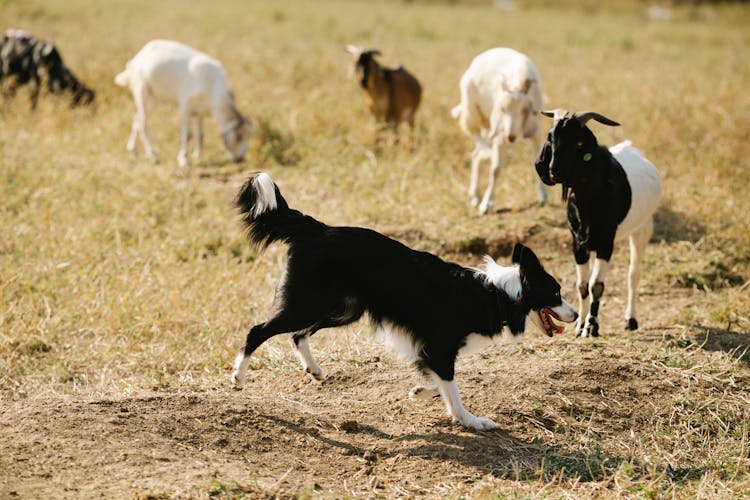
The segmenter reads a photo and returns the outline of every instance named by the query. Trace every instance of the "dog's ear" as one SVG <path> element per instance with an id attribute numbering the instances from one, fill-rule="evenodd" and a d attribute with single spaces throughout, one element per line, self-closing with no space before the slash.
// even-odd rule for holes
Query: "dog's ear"
<path id="1" fill-rule="evenodd" d="M 523 251 L 526 247 L 520 243 L 516 243 L 513 250 L 512 255 L 512 263 L 515 264 L 520 264 L 520 261 L 521 255 Z"/>
<path id="2" fill-rule="evenodd" d="M 512 262 L 519 264 L 523 274 L 527 274 L 534 271 L 543 269 L 542 265 L 533 251 L 529 248 L 517 242 L 513 251 Z"/>

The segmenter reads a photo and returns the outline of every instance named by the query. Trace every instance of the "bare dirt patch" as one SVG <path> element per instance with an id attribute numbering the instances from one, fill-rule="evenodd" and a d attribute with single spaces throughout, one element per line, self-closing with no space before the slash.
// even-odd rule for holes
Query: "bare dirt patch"
<path id="1" fill-rule="evenodd" d="M 499 424 L 499 431 L 472 433 L 449 423 L 440 400 L 422 401 L 408 399 L 407 390 L 422 380 L 413 370 L 366 352 L 363 359 L 335 363 L 327 380 L 317 384 L 300 372 L 276 373 L 268 368 L 251 371 L 248 386 L 241 392 L 220 387 L 196 392 L 158 391 L 114 399 L 42 398 L 5 403 L 0 411 L 0 495 L 27 497 L 123 496 L 127 494 L 185 496 L 232 494 L 265 495 L 314 495 L 318 490 L 337 496 L 357 494 L 405 495 L 466 493 L 477 487 L 506 488 L 517 480 L 576 482 L 580 492 L 604 495 L 614 487 L 612 479 L 623 466 L 637 470 L 637 474 L 704 473 L 694 458 L 676 455 L 673 462 L 654 463 L 647 458 L 657 445 L 650 437 L 658 424 L 668 433 L 681 427 L 681 417 L 674 408 L 688 396 L 704 402 L 741 396 L 747 380 L 734 380 L 734 389 L 710 377 L 696 378 L 691 373 L 633 355 L 633 345 L 676 341 L 645 333 L 633 337 L 574 344 L 558 339 L 540 340 L 463 360 L 458 377 L 467 406 L 478 415 L 489 416 Z M 724 426 L 747 416 L 748 408 L 724 418 Z"/>

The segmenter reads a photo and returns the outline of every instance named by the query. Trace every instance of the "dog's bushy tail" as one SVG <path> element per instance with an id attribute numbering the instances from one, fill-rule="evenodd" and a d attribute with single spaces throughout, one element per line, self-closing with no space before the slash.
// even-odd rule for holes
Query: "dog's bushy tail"
<path id="1" fill-rule="evenodd" d="M 268 174 L 261 172 L 254 174 L 245 181 L 234 201 L 235 205 L 239 210 L 250 241 L 261 248 L 277 241 L 293 244 L 298 240 L 320 234 L 327 226 L 311 217 L 289 208 L 287 203 L 281 194 L 277 186 Z"/>

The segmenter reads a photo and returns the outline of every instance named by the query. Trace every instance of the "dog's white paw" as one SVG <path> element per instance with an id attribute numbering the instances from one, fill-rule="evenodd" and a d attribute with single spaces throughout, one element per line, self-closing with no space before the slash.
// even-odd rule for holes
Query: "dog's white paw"
<path id="1" fill-rule="evenodd" d="M 314 379 L 318 381 L 322 381 L 325 380 L 326 376 L 327 376 L 323 369 L 319 367 L 313 368 L 309 367 L 305 369 L 307 373 L 311 375 Z"/>
<path id="2" fill-rule="evenodd" d="M 439 392 L 437 388 L 434 387 L 416 386 L 409 391 L 408 396 L 411 399 L 428 400 L 439 396 Z"/>
<path id="3" fill-rule="evenodd" d="M 233 388 L 239 390 L 243 388 L 245 380 L 244 373 L 242 376 L 238 370 L 234 370 L 231 376 L 231 383 Z"/>
<path id="4" fill-rule="evenodd" d="M 497 424 L 489 418 L 477 417 L 468 412 L 460 417 L 454 417 L 453 422 L 462 425 L 465 427 L 480 431 L 485 430 L 491 430 L 497 428 Z"/>

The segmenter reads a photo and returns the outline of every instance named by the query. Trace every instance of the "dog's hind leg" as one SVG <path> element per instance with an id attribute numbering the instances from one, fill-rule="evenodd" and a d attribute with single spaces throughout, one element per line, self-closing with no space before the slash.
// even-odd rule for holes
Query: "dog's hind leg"
<path id="1" fill-rule="evenodd" d="M 311 375 L 317 380 L 321 381 L 325 379 L 325 372 L 318 364 L 314 358 L 310 349 L 308 337 L 313 334 L 316 330 L 307 330 L 292 334 L 292 341 L 295 348 L 295 353 L 305 371 Z"/>
<path id="2" fill-rule="evenodd" d="M 293 318 L 291 314 L 286 314 L 282 311 L 279 315 L 264 323 L 254 326 L 248 333 L 245 346 L 238 354 L 235 360 L 232 376 L 232 385 L 240 389 L 244 383 L 247 369 L 252 353 L 264 342 L 274 336 L 279 334 L 299 331 L 311 328 L 309 321 L 303 321 Z"/>
<path id="3" fill-rule="evenodd" d="M 327 318 L 313 327 L 305 330 L 293 333 L 292 338 L 295 349 L 295 353 L 300 361 L 304 370 L 319 381 L 325 379 L 325 372 L 317 363 L 312 355 L 309 344 L 309 338 L 319 330 L 326 328 L 331 328 L 345 325 L 355 321 L 361 317 L 365 310 L 355 298 L 346 298 L 328 314 Z"/>

